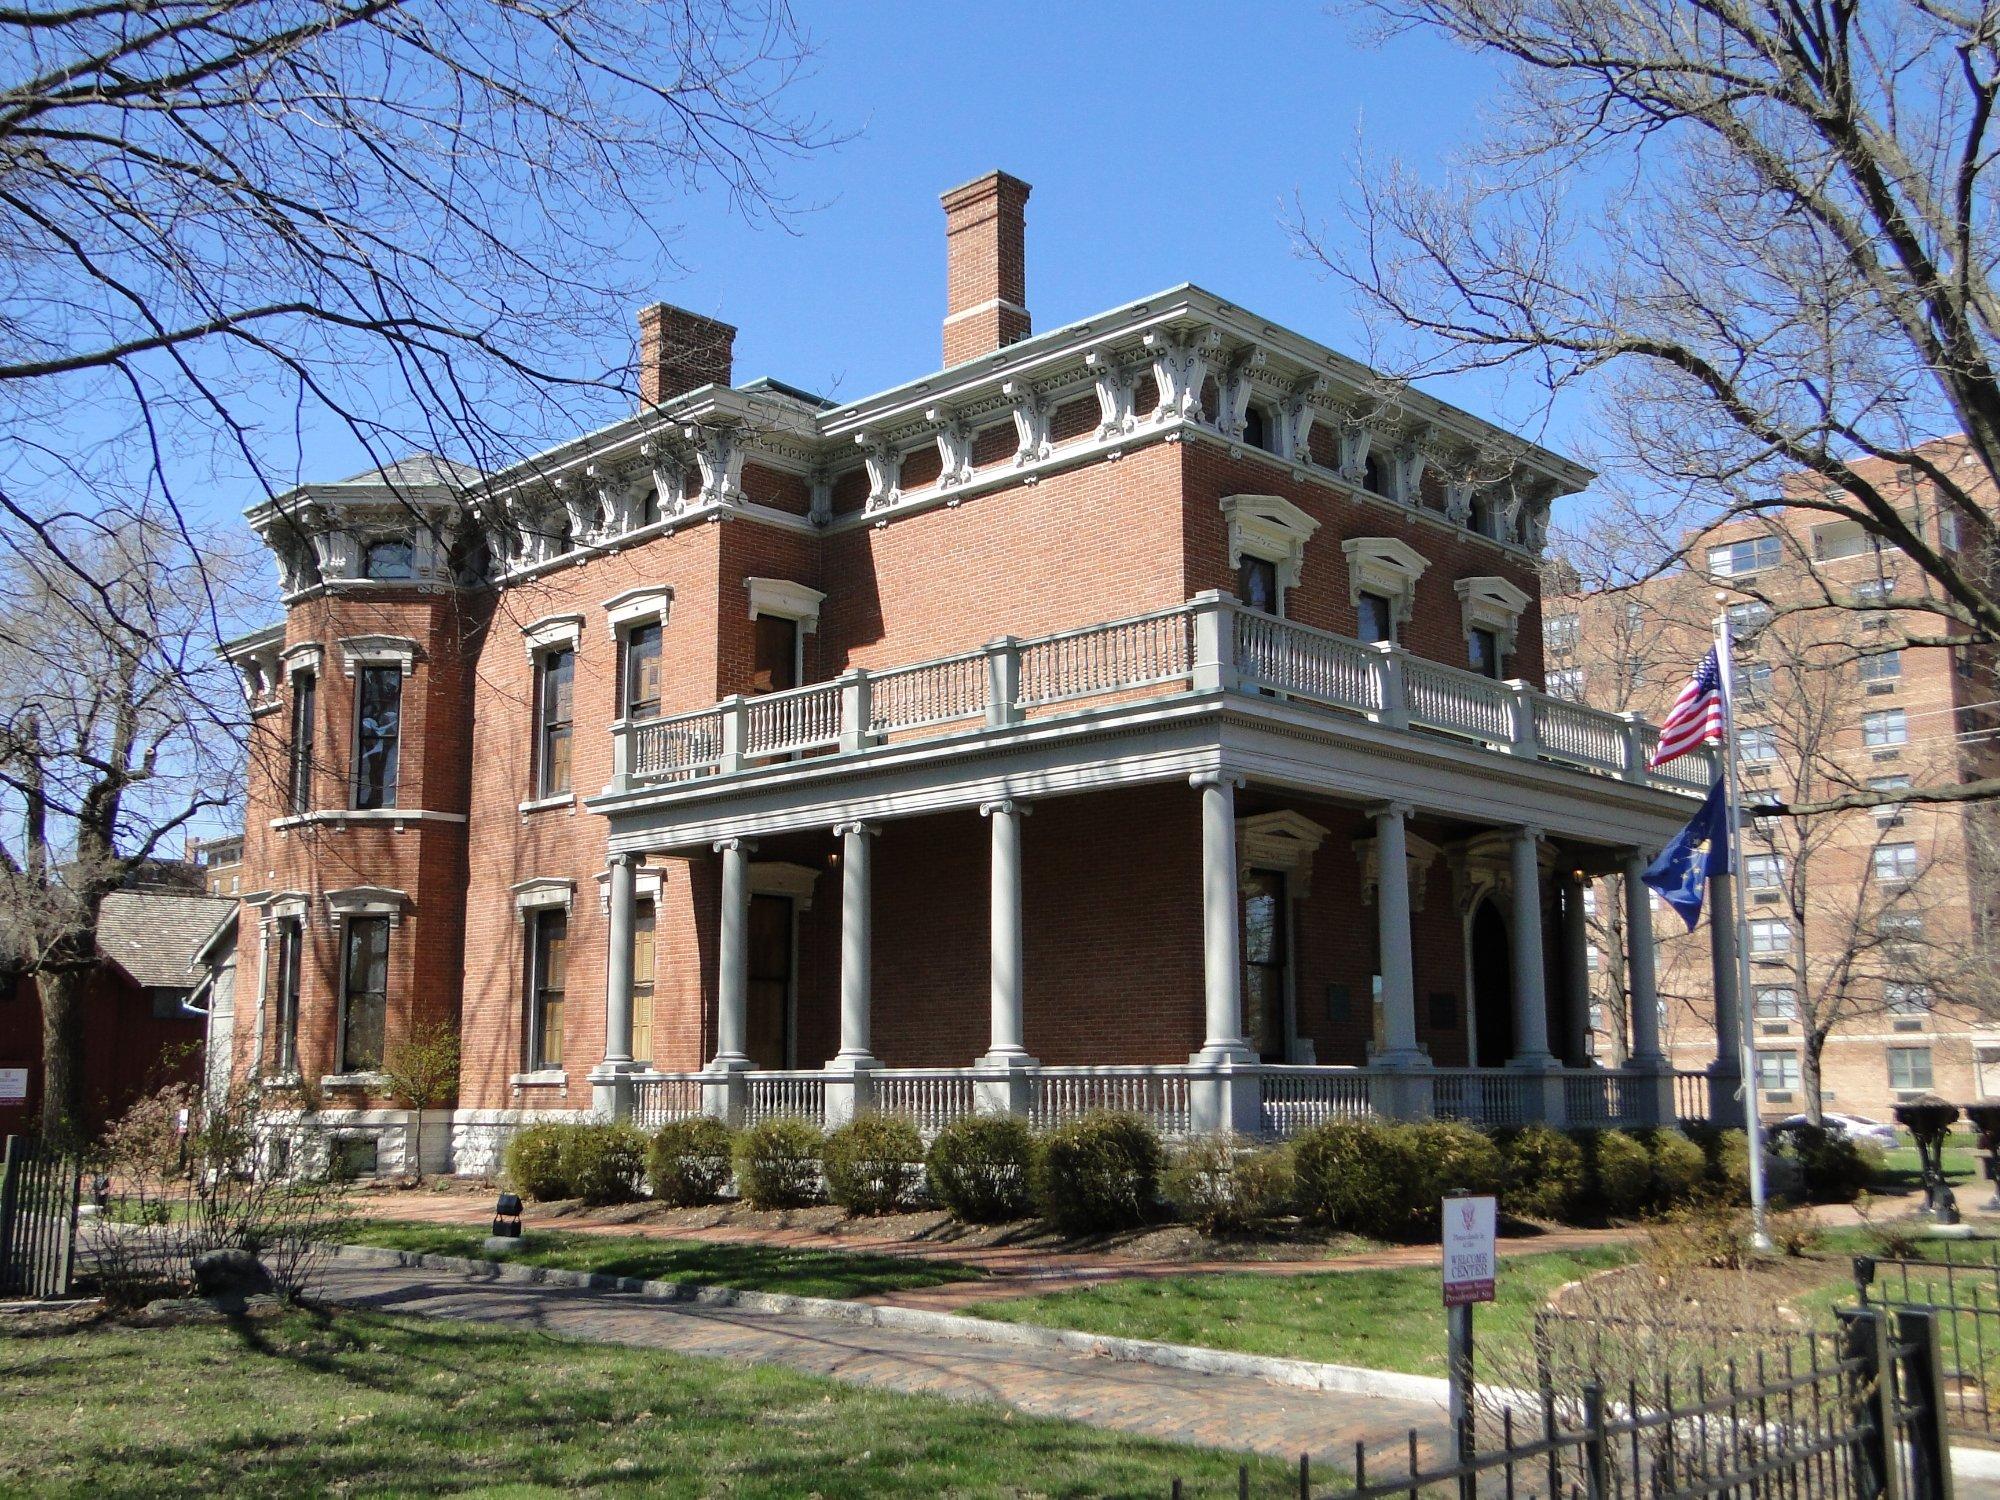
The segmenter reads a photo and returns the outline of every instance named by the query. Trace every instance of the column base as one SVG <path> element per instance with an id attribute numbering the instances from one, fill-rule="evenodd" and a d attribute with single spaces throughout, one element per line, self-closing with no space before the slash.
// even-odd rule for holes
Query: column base
<path id="1" fill-rule="evenodd" d="M 1649 1058 L 1633 1058 L 1627 1060 L 1626 1071 L 1645 1075 L 1632 1083 L 1638 1115 L 1646 1124 L 1677 1128 L 1679 1121 L 1673 1067 L 1662 1055 Z"/>
<path id="2" fill-rule="evenodd" d="M 747 1108 L 747 1080 L 744 1075 L 754 1066 L 748 1057 L 739 1054 L 714 1058 L 702 1072 L 703 1114 L 722 1121 L 732 1129 L 741 1127 Z"/>
<path id="3" fill-rule="evenodd" d="M 1565 1125 L 1567 1112 L 1561 1061 L 1552 1054 L 1544 1053 L 1534 1056 L 1511 1058 L 1505 1065 L 1505 1070 L 1516 1074 L 1533 1076 L 1538 1084 L 1525 1102 L 1531 1117 L 1539 1122 L 1559 1127 Z"/>
<path id="4" fill-rule="evenodd" d="M 1205 1051 L 1191 1056 L 1192 1065 L 1206 1070 L 1190 1079 L 1190 1131 L 1194 1134 L 1227 1134 L 1254 1137 L 1262 1132 L 1262 1062 L 1246 1049 L 1225 1054 L 1217 1061 Z"/>
<path id="5" fill-rule="evenodd" d="M 974 1111 L 984 1114 L 1011 1114 L 1027 1118 L 1032 1114 L 1036 1100 L 1038 1060 L 1022 1051 L 988 1052 L 973 1064 L 981 1076 L 974 1079 Z"/>
<path id="6" fill-rule="evenodd" d="M 824 1068 L 825 1126 L 829 1129 L 845 1124 L 872 1107 L 875 1095 L 874 1073 L 882 1068 L 881 1062 L 869 1054 L 837 1055 Z"/>
<path id="7" fill-rule="evenodd" d="M 628 1059 L 612 1061 L 608 1059 L 595 1066 L 587 1076 L 592 1089 L 593 1112 L 604 1119 L 626 1120 L 632 1114 L 635 1096 L 632 1081 L 634 1077 L 649 1071 L 648 1065 Z"/>
<path id="8" fill-rule="evenodd" d="M 1747 1130 L 1749 1101 L 1743 1094 L 1743 1079 L 1739 1069 L 1712 1062 L 1707 1071 L 1709 1093 L 1710 1123 L 1718 1129 Z"/>

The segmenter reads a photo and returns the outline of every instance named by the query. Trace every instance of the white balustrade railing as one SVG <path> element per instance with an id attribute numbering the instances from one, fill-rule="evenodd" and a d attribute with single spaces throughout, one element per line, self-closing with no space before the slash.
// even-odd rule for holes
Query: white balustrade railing
<path id="1" fill-rule="evenodd" d="M 642 1128 L 651 1129 L 672 1121 L 699 1116 L 705 1111 L 701 1074 L 642 1074 L 633 1080 L 633 1098 L 632 1123 Z"/>
<path id="2" fill-rule="evenodd" d="M 745 754 L 752 756 L 781 754 L 838 744 L 841 732 L 841 693 L 837 684 L 820 684 L 752 698 L 745 703 Z"/>
<path id="3" fill-rule="evenodd" d="M 1286 1066 L 1265 1066 L 1260 1079 L 1262 1129 L 1268 1135 L 1283 1139 L 1330 1121 L 1362 1120 L 1373 1117 L 1370 1071 L 1359 1068 Z"/>
<path id="4" fill-rule="evenodd" d="M 1432 1112 L 1435 1117 L 1498 1128 L 1526 1125 L 1542 1115 L 1541 1082 L 1539 1075 L 1475 1069 L 1439 1069 L 1432 1071 Z"/>
<path id="5" fill-rule="evenodd" d="M 1035 1070 L 1036 1085 L 1031 1120 L 1038 1128 L 1053 1128 L 1094 1110 L 1126 1111 L 1146 1117 L 1164 1136 L 1183 1136 L 1190 1131 L 1190 1076 L 1184 1069 L 1136 1067 L 1042 1068 Z"/>
<path id="6" fill-rule="evenodd" d="M 1377 712 L 1384 706 L 1378 675 L 1382 653 L 1360 642 L 1256 612 L 1238 611 L 1235 616 L 1234 650 L 1236 670 L 1246 685 L 1271 688 L 1317 703 L 1364 712 Z"/>
<path id="7" fill-rule="evenodd" d="M 820 1125 L 825 1120 L 826 1075 L 820 1072 L 772 1071 L 745 1074 L 745 1125 L 783 1116 L 796 1116 Z"/>
<path id="8" fill-rule="evenodd" d="M 1586 1069 L 1567 1072 L 1564 1077 L 1564 1121 L 1572 1127 L 1613 1127 L 1641 1122 L 1635 1085 L 1642 1076 L 1609 1070 Z"/>
<path id="9" fill-rule="evenodd" d="M 1678 1119 L 1684 1121 L 1707 1121 L 1710 1116 L 1711 1100 L 1709 1075 L 1703 1071 L 1677 1070 L 1673 1073 L 1675 1113 Z"/>
<path id="10" fill-rule="evenodd" d="M 945 725 L 1007 725 L 1036 709 L 1115 695 L 1235 686 L 1372 717 L 1391 727 L 1413 726 L 1466 737 L 1516 755 L 1533 756 L 1678 789 L 1705 790 L 1714 774 L 1708 753 L 1687 755 L 1651 774 L 1643 768 L 1658 735 L 1645 725 L 1387 647 L 1370 645 L 1205 596 L 1186 605 L 1028 640 L 1005 639 L 980 650 L 889 669 L 849 672 L 834 681 L 752 698 L 734 697 L 705 710 L 625 725 L 614 773 L 632 782 L 671 781 L 706 774 L 733 774 L 749 765 L 808 750 L 860 750 L 906 731 Z"/>
<path id="11" fill-rule="evenodd" d="M 873 1110 L 907 1119 L 926 1135 L 976 1111 L 975 1078 L 968 1070 L 882 1070 L 871 1075 Z"/>
<path id="12" fill-rule="evenodd" d="M 984 717 L 987 711 L 989 674 L 983 654 L 973 654 L 870 673 L 868 677 L 871 708 L 868 725 L 869 733 L 878 735 Z"/>
<path id="13" fill-rule="evenodd" d="M 1470 736 L 1497 745 L 1508 745 L 1514 740 L 1514 692 L 1500 682 L 1408 654 L 1403 659 L 1404 684 L 1409 721 L 1415 725 Z"/>
<path id="14" fill-rule="evenodd" d="M 1016 704 L 1023 708 L 1069 701 L 1101 694 L 1185 681 L 1193 668 L 1191 617 L 1185 607 L 1065 632 L 1020 644 Z"/>

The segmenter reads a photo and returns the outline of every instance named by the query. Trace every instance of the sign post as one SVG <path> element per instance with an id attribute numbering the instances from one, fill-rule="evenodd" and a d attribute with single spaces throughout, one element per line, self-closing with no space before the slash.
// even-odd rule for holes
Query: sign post
<path id="1" fill-rule="evenodd" d="M 1495 1300 L 1497 1204 L 1495 1197 L 1452 1194 L 1442 1200 L 1442 1295 L 1448 1313 L 1450 1417 L 1458 1463 L 1469 1466 L 1475 1454 L 1473 1304 Z M 1468 1472 L 1460 1477 L 1460 1493 L 1468 1500 L 1477 1493 L 1476 1477 Z"/>

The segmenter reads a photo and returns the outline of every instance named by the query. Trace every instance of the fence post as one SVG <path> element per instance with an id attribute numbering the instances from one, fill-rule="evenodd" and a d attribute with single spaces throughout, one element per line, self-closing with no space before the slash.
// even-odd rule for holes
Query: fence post
<path id="1" fill-rule="evenodd" d="M 1842 1333 L 1842 1361 L 1855 1363 L 1848 1380 L 1856 1433 L 1856 1462 L 1864 1494 L 1879 1495 L 1885 1500 L 1901 1500 L 1898 1470 L 1891 1460 L 1894 1429 L 1892 1372 L 1886 1359 L 1887 1333 L 1881 1313 L 1871 1308 L 1836 1310 Z"/>
<path id="2" fill-rule="evenodd" d="M 19 1180 L 28 1154 L 25 1139 L 10 1135 L 5 1140 L 4 1155 L 0 1155 L 0 1296 L 17 1290 L 17 1246 Z"/>
<path id="3" fill-rule="evenodd" d="M 1003 636 L 985 645 L 987 672 L 987 697 L 986 722 L 989 727 L 1002 727 L 1019 721 L 1021 714 L 1018 704 L 1020 692 L 1021 641 L 1015 636 Z"/>
<path id="4" fill-rule="evenodd" d="M 1587 1500 L 1607 1500 L 1609 1493 L 1608 1446 L 1603 1390 L 1600 1382 L 1593 1380 L 1585 1383 L 1582 1390 L 1585 1426 L 1584 1459 Z"/>
<path id="5" fill-rule="evenodd" d="M 1236 646 L 1235 599 L 1221 591 L 1209 590 L 1198 594 L 1192 602 L 1193 618 L 1193 667 L 1190 684 L 1195 691 L 1236 692 L 1240 685 Z"/>
<path id="6" fill-rule="evenodd" d="M 1937 1334 L 1937 1309 L 1928 1307 L 1896 1309 L 1896 1353 L 1904 1406 L 1908 1414 L 1907 1430 L 1911 1456 L 1911 1485 L 1908 1500 L 1951 1500 L 1953 1487 L 1946 1433 L 1941 1351 Z"/>
<path id="7" fill-rule="evenodd" d="M 747 715 L 749 702 L 742 694 L 734 694 L 722 700 L 719 706 L 722 720 L 721 748 L 717 772 L 724 775 L 733 774 L 741 770 L 744 762 L 748 732 Z"/>
<path id="8" fill-rule="evenodd" d="M 1403 650 L 1392 643 L 1375 643 L 1376 656 L 1371 664 L 1378 704 L 1377 721 L 1385 727 L 1401 730 L 1409 728 L 1410 720 Z"/>
<path id="9" fill-rule="evenodd" d="M 839 748 L 844 753 L 853 753 L 875 743 L 870 728 L 872 721 L 872 691 L 869 676 L 864 669 L 851 669 L 838 678 L 841 692 L 841 720 Z"/>

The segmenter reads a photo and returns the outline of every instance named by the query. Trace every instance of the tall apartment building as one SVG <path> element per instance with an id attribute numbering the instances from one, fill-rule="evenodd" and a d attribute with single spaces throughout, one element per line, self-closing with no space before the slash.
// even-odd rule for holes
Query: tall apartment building
<path id="1" fill-rule="evenodd" d="M 1056 1119 L 1097 1104 L 1145 1109 L 1170 1128 L 1280 1131 L 1340 1112 L 1645 1120 L 1672 1113 L 1674 1080 L 1643 1017 L 1614 1072 L 1584 1055 L 1584 872 L 1622 871 L 1686 820 L 1701 767 L 1647 772 L 1648 728 L 1543 694 L 1539 561 L 1550 503 L 1589 481 L 1580 467 L 1190 285 L 1035 334 L 1026 308 L 1025 184 L 996 172 L 946 194 L 945 367 L 840 406 L 767 378 L 736 382 L 730 327 L 665 305 L 640 312 L 641 409 L 490 476 L 430 457 L 280 496 L 248 513 L 282 572 L 285 619 L 232 645 L 255 714 L 235 1063 L 277 1106 L 306 1084 L 351 1161 L 399 1167 L 409 1118 L 384 1091 L 383 1060 L 418 1025 L 458 1026 L 465 1060 L 457 1107 L 424 1139 L 475 1173 L 521 1120 L 578 1113 L 844 1116 L 868 1105 L 936 1122 L 978 1108 Z"/>
<path id="2" fill-rule="evenodd" d="M 1631 587 L 1551 602 L 1543 624 L 1551 692 L 1610 711 L 1664 712 L 1709 644 L 1718 610 L 1726 608 L 1736 637 L 1739 744 L 1745 805 L 1808 803 L 1858 791 L 1885 792 L 1991 776 L 2000 761 L 2000 693 L 1988 651 L 1904 642 L 1952 633 L 1938 617 L 1876 606 L 1936 589 L 1910 561 L 1849 522 L 1803 506 L 1740 519 L 1688 539 L 1675 570 Z M 1996 897 L 1996 820 L 1990 807 L 1908 804 L 1803 817 L 1754 817 L 1747 822 L 1737 897 L 1746 907 L 1756 1094 L 1766 1115 L 1801 1111 L 1816 1080 L 1825 1109 L 1886 1118 L 1897 1101 L 1928 1090 L 1962 1101 L 2000 1096 L 2000 991 L 1988 974 Z M 1695 1067 L 1718 1050 L 1708 921 L 1690 935 L 1658 905 L 1663 1037 L 1677 1064 Z M 1626 990 L 1612 911 L 1595 926 L 1592 966 L 1599 1055 L 1612 1054 Z M 1920 536 L 1948 552 L 1958 551 L 1957 529 L 1924 481 L 1875 463 L 1869 477 L 1900 492 Z M 1934 462 L 1973 465 L 1958 439 L 1928 445 Z M 1812 1036 L 1825 1036 L 1816 1067 Z"/>

